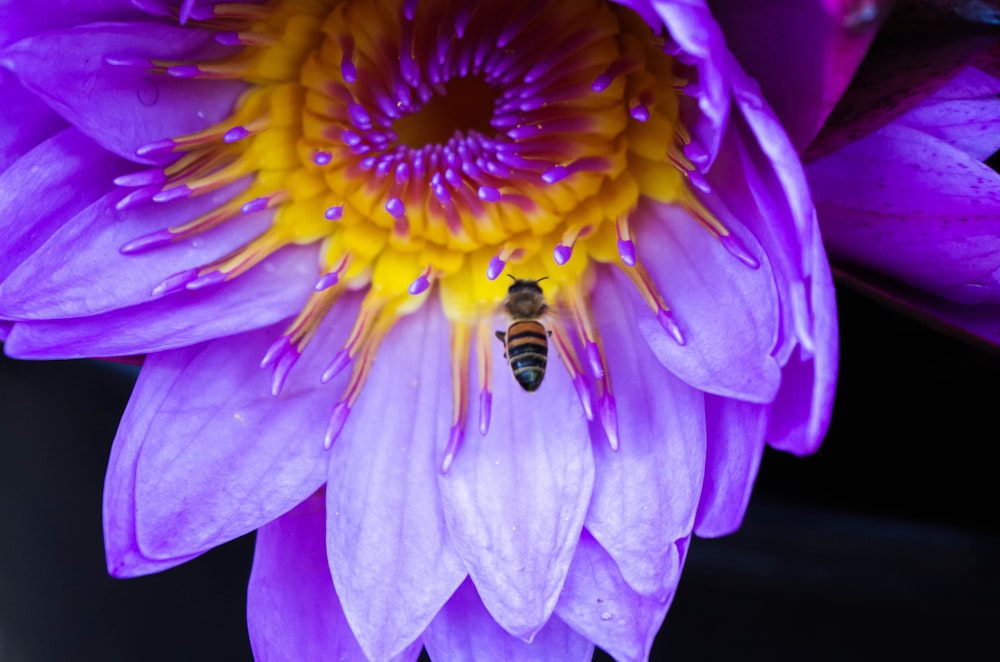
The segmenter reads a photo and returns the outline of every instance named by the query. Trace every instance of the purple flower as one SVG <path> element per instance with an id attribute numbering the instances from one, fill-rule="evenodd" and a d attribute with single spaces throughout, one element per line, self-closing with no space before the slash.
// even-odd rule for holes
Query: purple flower
<path id="1" fill-rule="evenodd" d="M 692 533 L 715 537 L 739 527 L 765 442 L 800 455 L 816 449 L 827 427 L 837 368 L 833 291 L 801 165 L 780 124 L 730 52 L 708 8 L 696 2 L 554 3 L 379 0 L 166 5 L 107 1 L 70 7 L 43 2 L 3 10 L 3 220 L 0 301 L 8 355 L 23 358 L 147 355 L 112 450 L 105 491 L 105 532 L 109 571 L 120 578 L 164 570 L 259 528 L 247 605 L 251 640 L 260 659 L 414 659 L 423 645 L 434 659 L 587 659 L 597 644 L 621 660 L 643 659 L 673 597 Z"/>

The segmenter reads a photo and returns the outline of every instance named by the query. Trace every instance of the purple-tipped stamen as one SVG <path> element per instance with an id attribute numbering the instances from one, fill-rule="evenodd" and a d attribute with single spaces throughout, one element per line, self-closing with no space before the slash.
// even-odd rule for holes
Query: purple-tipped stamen
<path id="1" fill-rule="evenodd" d="M 618 424 L 616 403 L 613 396 L 610 392 L 606 392 L 599 398 L 599 416 L 601 425 L 607 437 L 610 446 L 612 450 L 617 451 L 619 447 Z"/>
<path id="2" fill-rule="evenodd" d="M 235 143 L 246 138 L 250 135 L 250 131 L 242 126 L 237 126 L 228 130 L 223 136 L 223 142 L 229 144 Z"/>
<path id="3" fill-rule="evenodd" d="M 650 116 L 649 108 L 644 104 L 640 102 L 630 106 L 629 113 L 632 118 L 639 122 L 645 122 L 649 120 Z"/>
<path id="4" fill-rule="evenodd" d="M 192 189 L 185 184 L 181 184 L 181 185 L 162 190 L 151 197 L 153 201 L 159 203 L 167 202 L 178 199 L 187 197 L 192 194 Z"/>
<path id="5" fill-rule="evenodd" d="M 131 56 L 105 55 L 103 61 L 108 65 L 112 66 L 141 68 L 146 69 L 155 66 L 149 59 Z"/>
<path id="6" fill-rule="evenodd" d="M 177 143 L 171 139 L 164 139 L 155 141 L 139 147 L 135 152 L 137 156 L 141 157 L 172 151 L 177 147 Z"/>
<path id="7" fill-rule="evenodd" d="M 604 375 L 604 365 L 600 350 L 596 343 L 588 340 L 585 344 L 585 349 L 591 374 L 596 379 L 601 379 Z"/>
<path id="8" fill-rule="evenodd" d="M 341 219 L 343 215 L 343 206 L 339 205 L 329 207 L 325 210 L 324 215 L 325 219 L 329 221 L 335 221 Z"/>
<path id="9" fill-rule="evenodd" d="M 462 424 L 456 424 L 451 427 L 440 470 L 441 474 L 447 474 L 451 467 L 458 451 L 462 444 L 464 434 L 464 430 Z"/>
<path id="10" fill-rule="evenodd" d="M 321 277 L 314 286 L 314 291 L 319 292 L 326 290 L 339 282 L 339 278 L 341 273 L 341 269 L 339 269 L 326 273 Z"/>
<path id="11" fill-rule="evenodd" d="M 214 35 L 214 40 L 221 45 L 232 46 L 238 46 L 242 43 L 240 34 L 237 32 L 221 32 Z"/>
<path id="12" fill-rule="evenodd" d="M 573 246 L 571 245 L 558 244 L 554 249 L 553 253 L 553 257 L 556 264 L 561 266 L 567 263 L 572 257 Z"/>
<path id="13" fill-rule="evenodd" d="M 320 150 L 317 150 L 313 153 L 312 158 L 313 162 L 318 166 L 325 166 L 332 162 L 332 153 Z"/>
<path id="14" fill-rule="evenodd" d="M 385 210 L 394 218 L 398 220 L 404 218 L 406 213 L 406 209 L 404 203 L 398 198 L 393 197 L 385 205 Z"/>
<path id="15" fill-rule="evenodd" d="M 261 369 L 265 369 L 271 365 L 285 353 L 291 346 L 291 341 L 288 335 L 282 335 L 272 343 L 266 351 L 259 365 Z"/>
<path id="16" fill-rule="evenodd" d="M 324 449 L 329 450 L 340 434 L 349 415 L 350 408 L 345 401 L 340 401 L 334 407 L 328 427 L 324 436 Z"/>
<path id="17" fill-rule="evenodd" d="M 217 271 L 211 271 L 192 280 L 185 285 L 186 289 L 191 290 L 196 290 L 221 283 L 226 280 L 227 275 L 225 272 Z"/>
<path id="18" fill-rule="evenodd" d="M 353 38 L 349 35 L 343 35 L 340 40 L 340 45 L 343 53 L 341 63 L 341 74 L 344 81 L 348 83 L 354 83 L 357 79 L 357 70 L 353 62 L 353 55 L 354 43 Z"/>
<path id="19" fill-rule="evenodd" d="M 152 200 L 153 196 L 161 190 L 159 185 L 136 189 L 131 192 L 118 201 L 115 205 L 115 210 L 122 211 L 140 205 Z"/>
<path id="20" fill-rule="evenodd" d="M 155 184 L 163 183 L 167 179 L 163 169 L 157 168 L 132 173 L 120 176 L 114 179 L 113 183 L 118 186 L 125 187 L 140 187 Z"/>
<path id="21" fill-rule="evenodd" d="M 488 265 L 486 276 L 491 281 L 496 280 L 503 272 L 507 263 L 498 256 L 493 256 Z"/>
<path id="22" fill-rule="evenodd" d="M 588 421 L 592 421 L 594 415 L 590 393 L 587 382 L 581 373 L 578 373 L 573 376 L 573 385 L 586 417 Z"/>
<path id="23" fill-rule="evenodd" d="M 291 370 L 298 360 L 300 356 L 299 351 L 290 345 L 288 350 L 279 358 L 273 369 L 271 384 L 271 394 L 276 397 L 281 393 Z"/>
<path id="24" fill-rule="evenodd" d="M 351 363 L 352 359 L 348 350 L 344 349 L 337 352 L 322 374 L 320 379 L 321 383 L 327 383 L 335 377 L 346 367 Z"/>
<path id="25" fill-rule="evenodd" d="M 172 275 L 160 282 L 151 292 L 151 296 L 160 296 L 184 290 L 188 283 L 198 277 L 198 268 L 193 268 Z"/>
<path id="26" fill-rule="evenodd" d="M 265 196 L 259 197 L 249 201 L 243 205 L 240 210 L 242 214 L 249 214 L 267 209 L 270 199 L 271 198 Z"/>
<path id="27" fill-rule="evenodd" d="M 485 436 L 489 430 L 491 419 L 492 395 L 491 391 L 487 389 L 483 389 L 480 393 L 479 406 L 479 430 L 481 435 Z"/>
<path id="28" fill-rule="evenodd" d="M 198 65 L 176 65 L 166 69 L 167 75 L 178 78 L 194 78 L 202 75 L 203 72 Z"/>
<path id="29" fill-rule="evenodd" d="M 686 340 L 679 327 L 672 313 L 660 307 L 657 313 L 657 319 L 661 326 L 680 346 L 686 345 Z"/>
<path id="30" fill-rule="evenodd" d="M 622 261 L 626 266 L 633 267 L 636 265 L 636 255 L 634 243 L 629 239 L 618 239 L 617 244 L 620 257 Z"/>
<path id="31" fill-rule="evenodd" d="M 411 295 L 417 295 L 426 291 L 430 286 L 430 278 L 431 268 L 427 267 L 425 271 L 413 281 L 412 281 L 408 287 L 408 293 Z"/>
<path id="32" fill-rule="evenodd" d="M 753 269 L 757 269 L 760 265 L 759 261 L 751 254 L 743 242 L 736 236 L 732 234 L 720 236 L 719 240 L 729 253 L 734 256 L 747 266 Z"/>
<path id="33" fill-rule="evenodd" d="M 477 194 L 480 200 L 487 202 L 498 202 L 503 198 L 501 193 L 497 188 L 486 186 L 480 186 L 477 191 Z"/>
<path id="34" fill-rule="evenodd" d="M 708 150 L 698 142 L 693 141 L 684 146 L 683 151 L 685 156 L 694 164 L 700 167 L 706 166 L 712 158 Z"/>
<path id="35" fill-rule="evenodd" d="M 124 255 L 129 255 L 156 248 L 160 248 L 169 244 L 178 236 L 165 229 L 136 238 L 130 241 L 119 248 L 119 252 Z"/>

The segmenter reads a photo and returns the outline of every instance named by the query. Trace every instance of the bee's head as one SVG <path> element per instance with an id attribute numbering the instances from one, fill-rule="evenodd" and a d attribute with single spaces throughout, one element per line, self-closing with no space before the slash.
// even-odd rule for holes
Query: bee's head
<path id="1" fill-rule="evenodd" d="M 512 285 L 508 288 L 508 294 L 515 294 L 521 292 L 531 292 L 541 295 L 543 292 L 539 283 L 543 280 L 547 279 L 549 277 L 544 277 L 536 280 L 526 279 L 519 279 L 509 274 L 508 275 L 513 281 Z"/>

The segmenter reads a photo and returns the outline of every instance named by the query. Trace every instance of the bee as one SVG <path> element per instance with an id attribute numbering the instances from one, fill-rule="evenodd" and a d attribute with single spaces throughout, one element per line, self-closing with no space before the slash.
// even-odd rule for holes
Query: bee
<path id="1" fill-rule="evenodd" d="M 516 380 L 525 391 L 532 392 L 538 389 L 544 377 L 548 351 L 548 337 L 552 334 L 537 320 L 549 310 L 543 292 L 538 283 L 546 278 L 536 280 L 518 279 L 511 276 L 514 282 L 508 289 L 508 294 L 503 305 L 512 320 L 506 331 L 496 331 L 495 335 L 503 343 L 511 370 Z"/>

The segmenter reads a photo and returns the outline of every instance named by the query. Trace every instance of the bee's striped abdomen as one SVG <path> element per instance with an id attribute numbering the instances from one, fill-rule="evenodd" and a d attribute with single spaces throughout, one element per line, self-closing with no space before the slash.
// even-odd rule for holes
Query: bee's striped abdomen
<path id="1" fill-rule="evenodd" d="M 544 377 L 547 362 L 548 336 L 543 325 L 536 321 L 516 321 L 508 328 L 505 341 L 507 356 L 511 369 L 518 383 L 527 391 L 535 391 L 540 385 Z"/>

